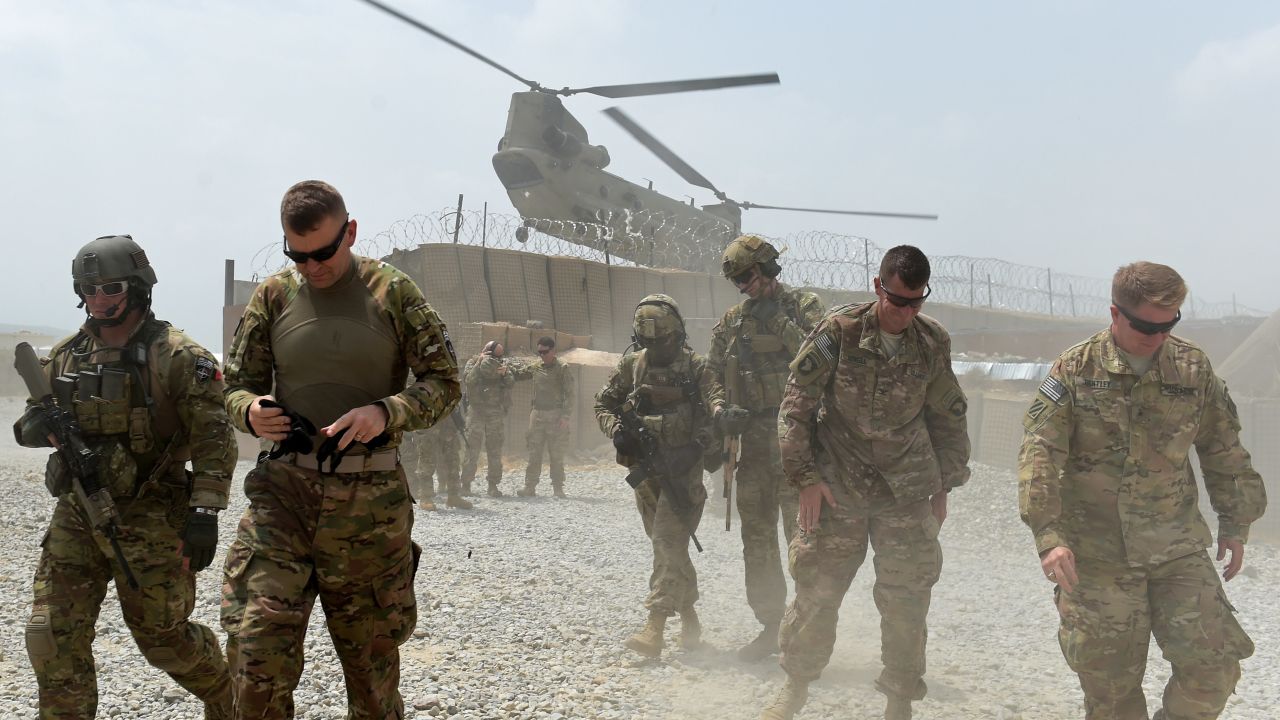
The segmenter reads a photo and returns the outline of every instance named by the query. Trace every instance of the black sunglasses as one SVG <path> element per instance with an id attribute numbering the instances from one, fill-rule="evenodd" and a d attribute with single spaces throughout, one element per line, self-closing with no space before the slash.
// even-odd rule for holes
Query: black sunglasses
<path id="1" fill-rule="evenodd" d="M 1181 318 L 1180 309 L 1176 316 L 1170 321 L 1159 323 L 1144 320 L 1133 315 L 1123 307 L 1117 304 L 1115 306 L 1119 311 L 1129 322 L 1132 328 L 1138 332 L 1145 335 L 1152 336 L 1169 332 L 1177 325 Z"/>
<path id="2" fill-rule="evenodd" d="M 757 272 L 754 266 L 732 277 L 731 281 L 737 286 L 741 287 L 749 284 L 755 279 Z"/>
<path id="3" fill-rule="evenodd" d="M 318 262 L 325 262 L 334 256 L 338 250 L 347 233 L 350 221 L 349 220 L 342 225 L 336 238 L 329 244 L 314 251 L 306 252 L 293 250 L 288 247 L 287 236 L 282 238 L 283 252 L 293 263 L 304 264 L 310 260 L 314 260 Z"/>
<path id="4" fill-rule="evenodd" d="M 539 356 L 544 356 L 548 354 L 553 351 L 550 349 L 544 349 L 540 348 L 536 351 Z"/>
<path id="5" fill-rule="evenodd" d="M 884 293 L 889 302 L 898 307 L 905 307 L 920 308 L 931 293 L 931 288 L 927 283 L 925 286 L 925 291 L 924 295 L 916 297 L 908 297 L 895 294 L 888 290 L 882 278 L 880 284 L 880 288 Z"/>

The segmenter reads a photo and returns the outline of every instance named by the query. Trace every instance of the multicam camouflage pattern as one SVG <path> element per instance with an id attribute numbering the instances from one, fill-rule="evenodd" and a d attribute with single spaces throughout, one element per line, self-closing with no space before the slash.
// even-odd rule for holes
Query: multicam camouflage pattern
<path id="1" fill-rule="evenodd" d="M 881 691 L 901 698 L 920 699 L 925 693 L 926 618 L 933 585 L 938 581 L 943 560 L 938 539 L 939 525 L 927 500 L 898 504 L 882 482 L 871 494 L 833 478 L 829 485 L 837 507 L 824 505 L 817 529 L 799 533 L 790 546 L 790 568 L 796 587 L 796 598 L 786 612 L 780 632 L 781 666 L 795 681 L 817 680 L 829 661 L 835 641 L 839 610 L 849 586 L 865 559 L 869 543 L 874 550 L 875 581 L 872 594 L 881 616 L 883 670 L 876 684 Z"/>
<path id="2" fill-rule="evenodd" d="M 247 408 L 257 396 L 272 393 L 277 368 L 306 366 L 310 374 L 332 367 L 328 385 L 298 389 L 303 396 L 372 393 L 365 402 L 377 402 L 386 409 L 392 448 L 399 444 L 401 432 L 431 427 L 457 404 L 461 395 L 456 359 L 445 326 L 410 278 L 387 263 L 357 256 L 353 259 L 351 275 L 336 286 L 340 290 L 354 285 L 359 291 L 354 307 L 332 307 L 325 300 L 325 291 L 313 291 L 293 267 L 270 276 L 255 289 L 239 325 L 226 361 L 227 391 L 225 399 L 228 413 L 239 430 L 248 433 Z M 396 352 L 388 366 L 363 374 L 371 377 L 352 378 L 349 367 L 364 367 L 369 348 L 357 341 L 329 343 L 308 353 L 299 350 L 298 357 L 285 357 L 276 351 L 282 318 L 291 320 L 289 330 L 305 323 L 304 314 L 319 322 L 329 321 L 387 338 Z M 319 428 L 337 418 L 309 417 Z M 287 397 L 276 397 L 287 406 L 293 407 Z M 416 380 L 405 387 L 410 372 Z"/>
<path id="3" fill-rule="evenodd" d="M 828 314 L 808 337 L 791 365 L 792 372 L 780 410 L 779 429 L 783 467 L 790 483 L 802 488 L 822 480 L 814 455 L 817 447 L 845 482 L 868 476 L 863 468 L 874 468 L 900 504 L 926 499 L 941 490 L 958 487 L 968 480 L 969 441 L 966 424 L 967 400 L 951 368 L 949 335 L 938 322 L 920 313 L 906 330 L 898 353 L 890 360 L 882 350 L 874 302 L 838 307 Z"/>
<path id="4" fill-rule="evenodd" d="M 417 615 L 411 586 L 417 559 L 410 538 L 412 507 L 406 478 L 401 470 L 352 474 L 322 474 L 278 461 L 266 461 L 254 469 L 244 483 L 249 503 L 226 561 L 222 618 L 239 718 L 292 718 L 292 694 L 303 665 L 303 636 L 315 597 L 319 594 L 346 680 L 349 718 L 402 718 L 398 646 L 410 635 Z M 356 257 L 349 276 L 327 290 L 313 290 L 293 268 L 271 276 L 257 288 L 246 309 L 228 357 L 226 405 L 234 421 L 247 432 L 247 409 L 254 398 L 279 386 L 284 372 L 294 398 L 313 404 L 336 397 L 356 399 L 344 409 L 375 402 L 386 408 L 393 447 L 403 432 L 430 427 L 450 412 L 460 398 L 457 363 L 444 326 L 409 277 L 384 262 Z M 302 347 L 289 332 L 310 332 L 318 347 Z M 345 408 L 316 404 L 332 417 L 312 417 L 318 426 L 335 417 Z M 328 384 L 298 383 L 303 378 L 325 378 Z M 387 342 L 394 352 L 383 357 Z"/>
<path id="5" fill-rule="evenodd" d="M 128 371 L 121 398 L 110 402 L 81 400 L 72 409 L 80 420 L 87 444 L 99 454 L 100 479 L 111 491 L 121 515 L 120 545 L 142 589 L 129 589 L 106 538 L 88 528 L 77 498 L 64 486 L 44 539 L 33 586 L 34 602 L 27 634 L 28 649 L 37 678 L 41 718 L 92 718 L 98 701 L 93 653 L 94 627 L 110 580 L 115 580 L 124 619 L 147 660 L 209 705 L 207 717 L 230 717 L 230 685 L 225 663 L 211 629 L 187 620 L 194 605 L 194 574 L 183 569 L 178 547 L 191 506 L 224 508 L 237 454 L 234 439 L 222 402 L 222 379 L 212 355 L 179 330 L 149 316 L 131 333 L 129 345 L 145 346 L 146 365 L 129 372 L 121 349 L 104 346 L 87 328 L 55 345 L 43 366 L 48 378 L 100 367 Z M 22 444 L 33 447 L 50 446 L 33 408 L 14 425 Z M 189 460 L 195 475 L 184 468 Z M 63 466 L 51 460 L 51 469 Z"/>
<path id="6" fill-rule="evenodd" d="M 962 485 L 968 478 L 969 442 L 966 431 L 966 400 L 950 367 L 950 337 L 936 321 L 918 314 L 906 330 L 897 353 L 890 360 L 881 347 L 875 303 L 837 307 L 820 322 L 799 350 L 780 410 L 779 427 L 782 461 L 788 480 L 799 488 L 825 481 L 839 507 L 824 506 L 817 529 L 797 535 L 790 547 L 791 572 L 796 583 L 796 597 L 785 616 L 780 634 L 783 667 L 797 680 L 816 678 L 829 660 L 840 604 L 870 545 L 875 549 L 875 600 L 881 615 L 883 672 L 876 686 L 889 696 L 906 699 L 923 698 L 927 608 L 941 568 L 941 552 L 936 538 L 939 526 L 928 501 L 933 494 Z"/>
<path id="7" fill-rule="evenodd" d="M 461 461 L 461 436 L 453 420 L 447 418 L 430 428 L 405 434 L 402 446 L 402 461 L 409 479 L 411 492 L 417 500 L 430 499 L 437 491 L 446 492 L 452 489 L 455 493 L 459 492 Z M 432 480 L 438 476 L 438 484 Z"/>
<path id="8" fill-rule="evenodd" d="M 467 433 L 466 458 L 462 467 L 462 486 L 469 488 L 475 477 L 482 447 L 486 451 L 488 484 L 496 489 L 503 472 L 502 450 L 505 440 L 504 422 L 511 405 L 511 388 L 517 380 L 529 379 L 531 375 L 529 365 L 481 354 L 468 360 L 463 371 L 463 381 L 466 387 L 467 401 L 466 421 Z"/>
<path id="9" fill-rule="evenodd" d="M 789 366 L 805 337 L 821 319 L 823 311 L 820 298 L 816 294 L 792 290 L 780 284 L 775 297 L 781 309 L 766 325 L 750 315 L 756 301 L 749 299 L 729 309 L 712 331 L 712 344 L 707 359 L 708 366 L 723 382 L 727 401 L 753 411 L 741 439 L 741 454 L 737 469 L 735 494 L 743 543 L 747 601 L 761 624 L 770 625 L 780 622 L 786 603 L 786 586 L 777 534 L 778 519 L 781 514 L 787 544 L 794 538 L 799 501 L 796 489 L 785 481 L 778 444 L 777 412 L 789 373 Z M 736 368 L 735 377 L 726 377 L 730 367 Z"/>
<path id="10" fill-rule="evenodd" d="M 710 420 L 724 405 L 723 389 L 702 358 L 688 349 L 682 349 L 674 362 L 666 366 L 651 365 L 646 360 L 647 349 L 624 355 L 604 388 L 597 394 L 594 409 L 599 426 L 606 436 L 613 437 L 620 423 L 615 414 L 617 408 L 629 401 L 634 403 L 645 424 L 658 438 L 663 451 L 673 451 L 696 442 L 704 447 L 714 439 Z M 687 484 L 693 508 L 686 509 L 684 518 L 673 508 L 669 497 L 663 496 L 656 478 L 645 478 L 635 492 L 638 511 L 653 547 L 654 556 L 649 595 L 644 604 L 650 612 L 668 617 L 692 605 L 698 599 L 697 578 L 689 553 L 690 527 L 696 528 L 707 496 L 702 480 L 703 473 L 700 463 L 690 470 L 686 477 L 672 479 Z M 664 396 L 663 402 L 654 401 L 655 396 Z M 680 395 L 676 400 L 666 400 L 671 395 Z"/>
<path id="11" fill-rule="evenodd" d="M 1203 352 L 1191 342 L 1172 336 L 1162 345 L 1150 370 L 1139 378 L 1128 366 L 1107 329 L 1060 355 L 1024 419 L 1025 432 L 1019 463 L 1019 499 L 1022 518 L 1032 528 L 1039 553 L 1064 546 L 1074 553 L 1079 581 L 1071 593 L 1057 591 L 1056 602 L 1061 618 L 1060 646 L 1084 689 L 1087 719 L 1147 717 L 1142 685 L 1150 636 L 1154 634 L 1174 670 L 1163 697 L 1166 718 L 1216 719 L 1240 677 L 1239 660 L 1251 656 L 1254 645 L 1238 624 L 1205 548 L 1213 539 L 1198 509 L 1197 490 L 1187 454 L 1195 446 L 1211 502 L 1218 515 L 1219 539 L 1246 541 L 1250 524 L 1266 510 L 1265 488 L 1239 441 L 1240 426 L 1234 403 Z"/>
<path id="12" fill-rule="evenodd" d="M 241 521 L 225 565 L 221 617 L 236 694 L 236 717 L 243 720 L 294 718 L 293 694 L 304 665 L 303 640 L 316 597 L 320 598 L 327 625 L 346 680 L 348 704 L 347 717 L 354 720 L 404 718 L 404 704 L 399 689 L 399 646 L 412 634 L 417 615 L 413 583 L 420 550 L 410 540 L 413 518 L 407 481 L 402 470 L 346 474 L 323 474 L 278 461 L 267 461 L 252 469 L 243 485 L 250 505 Z"/>
<path id="13" fill-rule="evenodd" d="M 1034 533 L 1038 552 L 1064 545 L 1076 555 L 1136 567 L 1161 563 L 1209 547 L 1213 538 L 1198 508 L 1196 484 L 1187 454 L 1195 446 L 1210 500 L 1218 516 L 1219 538 L 1246 541 L 1250 524 L 1262 515 L 1266 506 L 1266 489 L 1239 440 L 1240 422 L 1224 383 L 1215 375 L 1206 356 L 1195 344 L 1172 335 L 1161 347 L 1151 371 L 1138 378 L 1121 357 L 1108 328 L 1059 356 L 1024 420 L 1025 433 L 1019 460 L 1020 512 Z"/>
<path id="14" fill-rule="evenodd" d="M 549 367 L 540 362 L 531 367 L 533 386 L 533 400 L 527 436 L 528 462 L 526 469 L 526 487 L 533 488 L 540 479 L 544 449 L 548 457 L 553 488 L 562 488 L 565 480 L 564 453 L 568 438 L 568 425 L 574 403 L 574 376 L 568 365 L 558 359 Z"/>
<path id="15" fill-rule="evenodd" d="M 1153 633 L 1173 671 L 1162 698 L 1166 719 L 1211 720 L 1218 717 L 1240 676 L 1240 660 L 1251 656 L 1255 646 L 1239 625 L 1208 554 L 1202 550 L 1173 560 L 1141 568 L 1082 557 L 1076 567 L 1080 581 L 1070 593 L 1056 591 L 1056 605 L 1062 620 L 1058 640 L 1069 666 L 1078 674 L 1085 697 L 1086 720 L 1146 718 L 1146 699 L 1142 690 L 1150 639 Z"/>

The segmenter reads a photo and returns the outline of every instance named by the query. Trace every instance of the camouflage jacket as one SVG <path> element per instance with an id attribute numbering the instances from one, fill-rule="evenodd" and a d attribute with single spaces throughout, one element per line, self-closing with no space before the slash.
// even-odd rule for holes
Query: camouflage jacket
<path id="1" fill-rule="evenodd" d="M 87 328 L 55 345 L 42 363 L 49 379 L 88 370 L 125 372 L 122 397 L 109 400 L 78 397 L 72 406 L 88 445 L 103 456 L 104 483 L 119 500 L 145 490 L 147 480 L 186 482 L 184 467 L 190 460 L 193 474 L 189 504 L 193 507 L 225 508 L 237 457 L 237 446 L 222 400 L 223 382 L 214 357 L 182 331 L 149 315 L 133 332 L 125 349 L 106 346 Z M 14 426 L 21 443 L 30 447 L 49 447 L 48 439 L 41 434 L 36 412 L 30 408 Z M 145 364 L 136 363 L 127 349 L 137 345 L 145 347 Z"/>
<path id="2" fill-rule="evenodd" d="M 625 354 L 604 388 L 597 394 L 594 409 L 599 427 L 606 436 L 612 437 L 620 422 L 616 416 L 617 409 L 630 400 L 644 420 L 645 426 L 657 436 L 664 447 L 684 447 L 695 441 L 707 448 L 714 442 L 712 419 L 724 405 L 724 390 L 703 358 L 686 348 L 669 366 L 654 366 L 647 363 L 646 350 Z"/>
<path id="3" fill-rule="evenodd" d="M 458 403 L 461 394 L 456 358 L 443 321 L 426 302 L 416 284 L 398 269 L 382 261 L 355 256 L 350 275 L 340 283 L 352 282 L 360 293 L 340 306 L 327 307 L 317 302 L 324 290 L 312 290 L 295 269 L 289 268 L 267 278 L 255 290 L 240 322 L 226 360 L 226 407 L 237 428 L 248 433 L 247 410 L 255 397 L 273 392 L 283 368 L 303 367 L 306 372 L 324 374 L 335 393 L 356 388 L 367 398 L 344 409 L 376 402 L 387 411 L 392 448 L 399 443 L 400 433 L 432 426 Z M 312 299 L 318 299 L 313 308 L 325 308 L 307 322 L 357 320 L 346 324 L 365 326 L 382 342 L 387 343 L 391 354 L 384 368 L 353 371 L 364 366 L 369 349 L 358 342 L 326 342 L 325 347 L 292 349 L 280 335 L 285 319 Z M 410 371 L 415 381 L 406 385 Z"/>
<path id="4" fill-rule="evenodd" d="M 1187 454 L 1195 446 L 1212 506 L 1218 515 L 1219 538 L 1246 540 L 1249 526 L 1266 510 L 1265 488 L 1239 440 L 1240 423 L 1224 382 L 1215 375 L 1205 354 L 1194 344 L 1172 335 L 1161 347 L 1149 372 L 1138 378 L 1120 355 L 1108 328 L 1060 355 L 1024 418 L 1025 431 L 1019 459 L 1019 501 L 1021 516 L 1033 531 L 1039 553 L 1063 545 L 1079 556 L 1138 566 L 1160 563 L 1196 552 L 1211 544 L 1212 536 L 1198 508 L 1196 482 Z"/>
<path id="5" fill-rule="evenodd" d="M 728 401 L 756 412 L 777 410 L 790 372 L 788 366 L 795 356 L 805 337 L 822 318 L 824 309 L 817 294 L 790 289 L 780 284 L 775 298 L 781 309 L 765 324 L 750 315 L 757 301 L 748 299 L 730 308 L 712 331 L 712 343 L 707 358 L 708 365 L 724 385 Z"/>
<path id="6" fill-rule="evenodd" d="M 802 488 L 835 476 L 857 488 L 867 488 L 883 479 L 898 504 L 917 501 L 964 484 L 968 479 L 969 442 L 966 423 L 967 401 L 951 368 L 949 335 L 939 323 L 924 315 L 917 315 L 905 332 L 897 356 L 887 359 L 880 346 L 879 326 L 874 303 L 841 306 L 829 313 L 806 339 L 791 367 L 792 371 L 780 410 L 779 425 L 781 458 L 787 479 Z"/>
<path id="7" fill-rule="evenodd" d="M 533 380 L 533 409 L 541 411 L 557 411 L 561 419 L 568 419 L 572 413 L 574 397 L 574 372 L 561 360 L 557 359 L 549 368 L 541 362 L 537 362 L 528 368 Z"/>
<path id="8" fill-rule="evenodd" d="M 508 359 L 479 354 L 471 358 L 467 361 L 462 375 L 469 409 L 483 415 L 496 416 L 506 415 L 512 403 L 512 387 L 517 380 L 526 380 L 533 377 L 532 369 L 529 364 Z"/>

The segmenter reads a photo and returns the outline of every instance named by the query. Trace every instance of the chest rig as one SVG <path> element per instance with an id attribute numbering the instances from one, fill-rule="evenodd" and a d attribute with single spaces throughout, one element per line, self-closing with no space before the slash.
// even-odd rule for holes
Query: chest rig
<path id="1" fill-rule="evenodd" d="M 648 362 L 647 351 L 641 351 L 633 367 L 633 389 L 629 398 L 646 425 L 666 446 L 681 447 L 694 442 L 696 432 L 705 424 L 706 414 L 698 384 L 693 375 L 691 357 L 687 351 L 668 366 L 656 367 Z"/>
<path id="2" fill-rule="evenodd" d="M 767 331 L 763 323 L 743 311 L 734 320 L 730 326 L 732 336 L 728 351 L 735 359 L 736 377 L 726 377 L 726 384 L 737 384 L 734 402 L 752 412 L 773 411 L 779 407 L 789 374 L 789 364 L 793 358 L 780 336 Z M 782 297 L 779 311 L 795 323 L 799 312 L 798 304 L 792 297 Z"/>

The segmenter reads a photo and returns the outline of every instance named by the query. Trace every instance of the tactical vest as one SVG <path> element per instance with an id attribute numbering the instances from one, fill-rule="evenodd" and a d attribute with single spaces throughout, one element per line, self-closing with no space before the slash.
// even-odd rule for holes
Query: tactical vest
<path id="1" fill-rule="evenodd" d="M 634 405 L 645 425 L 667 447 L 682 447 L 694 442 L 696 433 L 706 424 L 706 414 L 697 380 L 693 375 L 692 356 L 687 350 L 671 364 L 663 367 L 652 366 L 648 361 L 647 350 L 641 350 L 633 366 L 632 389 L 629 399 Z"/>
<path id="2" fill-rule="evenodd" d="M 158 374 L 157 341 L 168 332 L 169 324 L 149 316 L 123 347 L 93 347 L 95 340 L 83 330 L 56 351 L 51 359 L 55 403 L 74 413 L 87 444 L 99 455 L 104 479 L 114 497 L 121 499 L 132 497 L 140 490 L 140 482 L 159 474 L 179 476 L 189 456 L 188 439 L 178 437 L 181 427 L 174 399 L 167 393 Z M 157 464 L 167 454 L 162 467 Z"/>
<path id="3" fill-rule="evenodd" d="M 725 376 L 726 390 L 732 392 L 732 402 L 753 412 L 776 411 L 780 405 L 789 374 L 789 364 L 794 358 L 787 350 L 781 337 L 764 331 L 760 322 L 743 312 L 738 314 L 730 328 L 732 334 L 728 351 L 737 358 L 737 379 Z M 798 305 L 789 297 L 782 301 L 780 310 L 795 323 L 799 312 Z M 737 388 L 730 386 L 736 382 Z"/>
<path id="4" fill-rule="evenodd" d="M 332 287 L 320 289 L 305 283 L 271 326 L 271 344 L 275 366 L 275 397 L 285 406 L 307 418 L 318 428 L 329 425 L 348 411 L 377 401 L 402 391 L 407 376 L 395 330 L 368 288 L 356 275 L 354 263 L 351 273 Z"/>

